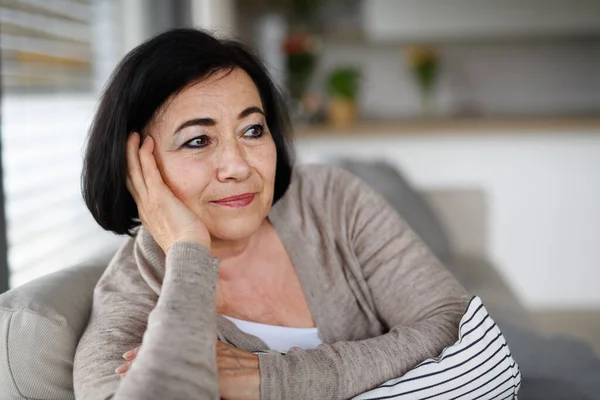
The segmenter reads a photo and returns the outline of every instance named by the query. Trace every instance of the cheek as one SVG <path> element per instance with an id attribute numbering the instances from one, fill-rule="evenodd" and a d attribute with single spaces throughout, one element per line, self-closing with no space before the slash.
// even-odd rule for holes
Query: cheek
<path id="1" fill-rule="evenodd" d="M 161 167 L 161 173 L 166 184 L 178 198 L 184 201 L 190 198 L 198 198 L 202 193 L 204 189 L 210 182 L 210 167 L 205 160 L 199 160 L 193 157 L 170 157 L 163 160 Z"/>
<path id="2" fill-rule="evenodd" d="M 266 182 L 272 183 L 274 179 L 276 167 L 277 155 L 274 142 L 271 141 L 270 143 L 251 149 L 249 153 L 250 162 Z"/>

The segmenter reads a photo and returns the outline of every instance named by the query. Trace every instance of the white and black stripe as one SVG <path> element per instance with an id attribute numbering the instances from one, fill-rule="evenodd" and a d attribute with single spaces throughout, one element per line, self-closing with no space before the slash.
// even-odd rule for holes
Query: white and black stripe
<path id="1" fill-rule="evenodd" d="M 354 398 L 368 400 L 396 399 L 403 400 L 422 400 L 431 399 L 444 400 L 461 399 L 470 400 L 481 399 L 490 400 L 517 399 L 517 393 L 520 387 L 521 376 L 518 366 L 512 357 L 504 336 L 485 308 L 480 298 L 473 296 L 459 325 L 459 340 L 453 345 L 443 350 L 440 356 L 423 362 L 401 377 L 388 381 L 376 388 Z"/>

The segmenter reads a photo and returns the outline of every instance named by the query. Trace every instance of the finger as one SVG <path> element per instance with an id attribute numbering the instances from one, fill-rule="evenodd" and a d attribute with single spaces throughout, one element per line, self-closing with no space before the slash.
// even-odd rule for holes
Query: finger
<path id="1" fill-rule="evenodd" d="M 217 358 L 217 365 L 219 370 L 236 370 L 259 369 L 259 363 L 250 360 L 231 357 L 222 357 L 221 359 Z"/>
<path id="2" fill-rule="evenodd" d="M 224 344 L 218 341 L 217 346 L 217 353 L 219 354 L 233 356 L 246 359 L 252 359 L 256 358 L 256 355 L 250 352 L 247 352 L 230 345 Z"/>
<path id="3" fill-rule="evenodd" d="M 153 152 L 155 145 L 154 139 L 149 135 L 140 149 L 140 162 L 145 182 L 149 191 L 156 190 L 162 190 L 165 186 L 164 180 L 163 180 L 157 165 Z"/>
<path id="4" fill-rule="evenodd" d="M 137 205 L 139 201 L 139 195 L 135 189 L 129 175 L 127 175 L 126 180 L 126 187 L 127 189 L 130 193 L 136 203 Z"/>
<path id="5" fill-rule="evenodd" d="M 122 374 L 126 373 L 129 369 L 130 367 L 130 363 L 128 362 L 124 364 L 115 369 L 115 373 L 118 374 Z"/>
<path id="6" fill-rule="evenodd" d="M 234 358 L 238 356 L 242 356 L 242 354 L 237 353 L 235 348 L 233 347 L 228 346 L 224 345 L 226 346 L 218 346 L 217 349 L 217 357 L 227 357 Z"/>
<path id="7" fill-rule="evenodd" d="M 217 364 L 220 369 L 255 369 L 259 368 L 259 361 L 258 356 L 252 355 L 252 357 L 237 356 L 230 353 L 225 352 L 223 353 L 217 353 Z"/>
<path id="8" fill-rule="evenodd" d="M 217 344 L 216 349 L 217 347 L 217 352 L 222 351 L 220 352 L 229 351 L 246 353 L 245 351 L 241 350 L 234 346 L 224 343 L 220 341 L 217 341 Z M 253 353 L 248 353 L 251 354 Z"/>
<path id="9" fill-rule="evenodd" d="M 229 348 L 230 347 L 226 344 L 220 341 L 217 341 L 216 344 L 216 348 L 217 352 L 222 351 Z"/>
<path id="10" fill-rule="evenodd" d="M 217 365 L 219 370 L 236 369 L 240 369 L 243 367 L 239 360 L 235 357 L 221 356 L 217 356 Z"/>
<path id="11" fill-rule="evenodd" d="M 140 154 L 139 156 L 140 148 L 139 146 L 140 142 L 140 137 L 139 133 L 135 132 L 130 135 L 127 141 L 126 147 L 127 165 L 127 171 L 133 187 L 138 194 L 145 194 L 147 191 L 140 162 Z"/>
<path id="12" fill-rule="evenodd" d="M 127 361 L 131 361 L 135 359 L 138 353 L 141 346 L 138 346 L 138 347 L 123 354 L 123 358 Z"/>

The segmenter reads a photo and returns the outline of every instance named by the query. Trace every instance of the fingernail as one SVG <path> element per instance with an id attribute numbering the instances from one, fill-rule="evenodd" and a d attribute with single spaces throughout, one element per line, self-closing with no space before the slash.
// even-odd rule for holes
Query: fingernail
<path id="1" fill-rule="evenodd" d="M 131 361 L 130 360 L 133 356 L 135 351 L 131 350 L 124 353 L 122 357 L 127 361 Z"/>
<path id="2" fill-rule="evenodd" d="M 121 374 L 127 371 L 129 366 L 127 365 L 129 364 L 124 364 L 120 366 L 115 370 L 116 375 L 117 374 Z"/>

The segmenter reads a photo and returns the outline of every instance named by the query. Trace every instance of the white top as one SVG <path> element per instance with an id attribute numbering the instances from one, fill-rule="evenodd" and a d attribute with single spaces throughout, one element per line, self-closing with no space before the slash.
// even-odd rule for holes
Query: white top
<path id="1" fill-rule="evenodd" d="M 242 331 L 246 333 L 257 337 L 267 344 L 269 348 L 284 353 L 293 347 L 299 347 L 303 349 L 313 349 L 319 346 L 322 342 L 319 336 L 317 328 L 298 328 L 278 326 L 259 323 L 242 320 L 227 316 L 223 316 L 231 321 Z"/>

